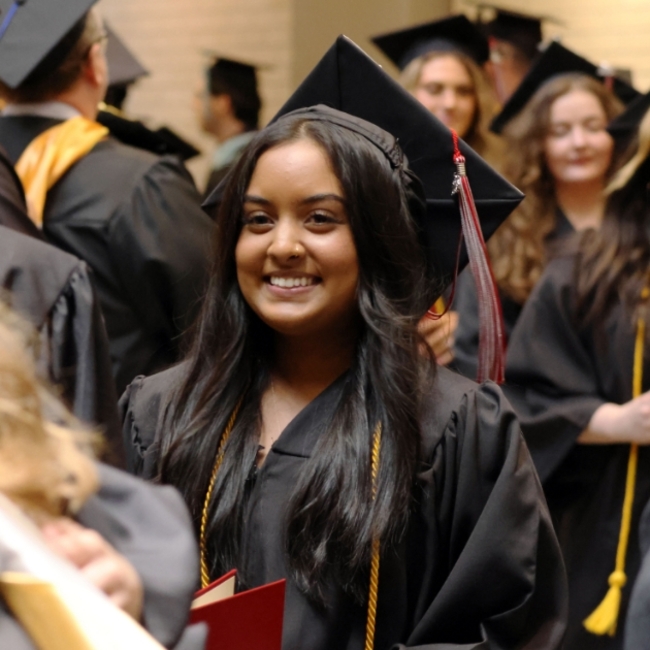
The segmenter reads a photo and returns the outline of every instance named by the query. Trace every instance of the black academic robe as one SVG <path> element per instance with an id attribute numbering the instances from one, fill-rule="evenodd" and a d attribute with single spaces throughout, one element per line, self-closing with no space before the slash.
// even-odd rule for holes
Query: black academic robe
<path id="1" fill-rule="evenodd" d="M 113 464 L 123 465 L 124 459 L 119 420 L 117 412 L 117 396 L 111 369 L 106 333 L 96 293 L 86 264 L 78 259 L 34 238 L 26 236 L 0 225 L 0 284 L 11 306 L 35 328 L 39 336 L 38 363 L 42 372 L 59 390 L 64 401 L 78 418 L 102 429 L 108 443 L 107 460 Z"/>
<path id="2" fill-rule="evenodd" d="M 187 171 L 175 156 L 160 157 L 122 144 L 110 138 L 96 145 L 91 152 L 77 162 L 49 192 L 44 215 L 43 235 L 48 242 L 86 261 L 92 269 L 108 333 L 114 375 L 119 393 L 137 374 L 154 372 L 176 361 L 181 335 L 196 314 L 207 275 L 212 223 L 200 207 L 200 197 Z M 14 163 L 25 148 L 37 135 L 59 122 L 52 119 L 29 116 L 0 117 L 0 145 L 4 146 Z"/>
<path id="3" fill-rule="evenodd" d="M 454 360 L 451 365 L 456 370 L 465 376 L 472 379 L 476 378 L 478 369 L 479 329 L 478 299 L 475 282 L 470 269 L 466 268 L 458 277 L 452 309 L 458 313 L 459 317 L 458 325 L 454 338 Z M 522 309 L 522 305 L 499 289 L 499 295 L 502 307 L 506 338 L 508 342 Z M 573 234 L 575 230 L 564 214 L 559 210 L 556 215 L 556 224 L 554 229 L 548 237 L 547 242 L 550 247 L 561 239 Z"/>
<path id="4" fill-rule="evenodd" d="M 639 541 L 643 560 L 631 594 L 628 614 L 625 626 L 624 650 L 650 650 L 650 504 L 647 504 L 641 516 L 639 528 Z"/>
<path id="5" fill-rule="evenodd" d="M 507 358 L 506 391 L 516 407 L 525 437 L 542 481 L 563 553 L 569 578 L 570 617 L 566 645 L 569 650 L 621 649 L 629 595 L 640 565 L 638 538 L 639 515 L 650 498 L 650 447 L 640 447 L 631 534 L 626 563 L 627 583 L 624 589 L 616 637 L 598 637 L 584 630 L 582 622 L 598 605 L 608 590 L 608 575 L 613 571 L 620 527 L 629 449 L 629 445 L 582 445 L 575 442 L 597 409 L 607 402 L 622 404 L 632 399 L 632 380 L 635 328 L 632 318 L 617 305 L 604 321 L 602 338 L 592 329 L 578 329 L 575 318 L 574 257 L 565 255 L 551 262 L 525 305 L 511 339 Z M 645 355 L 643 391 L 650 389 L 650 360 Z"/>
<path id="6" fill-rule="evenodd" d="M 400 545 L 382 550 L 375 649 L 418 648 L 422 650 L 545 648 L 558 648 L 563 634 L 566 601 L 564 568 L 539 483 L 512 411 L 498 387 L 490 382 L 480 386 L 445 369 L 440 370 L 424 427 L 423 452 L 413 491 L 413 513 Z M 287 577 L 283 641 L 284 650 L 359 650 L 363 648 L 366 610 L 332 583 L 326 610 L 313 606 L 290 577 L 284 550 L 284 523 L 289 497 L 318 439 L 319 423 L 333 417 L 346 379 L 345 374 L 299 413 L 273 445 L 262 467 L 251 474 L 241 541 L 242 557 L 238 569 L 249 587 Z M 132 384 L 121 401 L 125 419 L 125 440 L 131 448 L 130 462 L 134 471 L 151 475 L 157 452 L 155 440 L 168 395 L 183 373 L 182 366 Z"/>
<path id="7" fill-rule="evenodd" d="M 5 150 L 0 145 L 0 225 L 5 226 L 23 234 L 39 239 L 43 239 L 42 234 L 26 214 L 27 210 L 23 188 L 20 180 Z"/>
<path id="8" fill-rule="evenodd" d="M 203 633 L 193 627 L 186 629 L 189 609 L 198 579 L 198 554 L 187 511 L 179 494 L 171 488 L 149 485 L 115 469 L 99 465 L 100 491 L 86 502 L 76 518 L 79 523 L 96 531 L 133 565 L 141 579 L 144 590 L 144 604 L 142 624 L 165 647 L 186 650 L 200 650 L 203 646 Z M 9 612 L 0 598 L 0 648 L 8 650 L 35 650 L 31 640 Z M 0 557 L 0 571 L 4 562 L 8 564 L 12 559 Z"/>

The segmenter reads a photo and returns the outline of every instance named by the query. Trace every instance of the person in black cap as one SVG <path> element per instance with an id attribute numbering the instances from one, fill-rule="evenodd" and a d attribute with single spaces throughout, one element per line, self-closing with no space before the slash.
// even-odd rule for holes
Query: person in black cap
<path id="1" fill-rule="evenodd" d="M 432 22 L 374 37 L 373 42 L 401 69 L 400 84 L 449 128 L 453 128 L 471 147 L 492 164 L 498 167 L 503 152 L 499 139 L 489 132 L 489 123 L 495 113 L 495 103 L 483 68 L 488 58 L 487 41 L 475 25 L 463 15 L 456 15 Z M 458 321 L 458 313 L 452 309 L 436 320 L 423 319 L 421 329 L 441 365 L 448 365 L 453 359 L 453 344 Z M 442 300 L 436 311 L 442 312 L 445 304 Z"/>
<path id="2" fill-rule="evenodd" d="M 159 155 L 171 154 L 179 156 L 184 162 L 200 154 L 199 150 L 166 126 L 153 130 L 141 121 L 131 119 L 123 112 L 123 104 L 132 85 L 139 79 L 149 73 L 110 26 L 104 22 L 107 37 L 106 58 L 108 63 L 109 85 L 97 116 L 97 121 L 108 128 L 112 136 L 125 144 L 146 150 Z"/>
<path id="3" fill-rule="evenodd" d="M 32 0 L 22 3 L 0 0 L 0 94 L 9 102 L 0 119 L 0 144 L 5 147 L 25 187 L 30 217 L 41 228 L 46 241 L 86 261 L 93 271 L 109 338 L 111 359 L 119 392 L 138 374 L 152 372 L 177 360 L 180 336 L 193 317 L 206 275 L 208 255 L 206 244 L 213 226 L 199 205 L 200 199 L 189 174 L 175 157 L 160 158 L 122 145 L 107 137 L 107 130 L 94 121 L 106 89 L 107 67 L 104 52 L 105 32 L 91 0 Z"/>
<path id="4" fill-rule="evenodd" d="M 451 194 L 455 173 L 463 202 L 468 196 L 466 182 L 471 177 L 484 232 L 488 236 L 522 198 L 519 193 L 453 135 L 346 37 L 340 38 L 266 128 L 258 134 L 238 162 L 223 192 L 216 223 L 220 234 L 212 279 L 192 350 L 183 365 L 133 384 L 122 399 L 126 436 L 133 441 L 131 463 L 134 471 L 180 487 L 194 515 L 202 551 L 203 585 L 235 566 L 247 587 L 287 578 L 283 646 L 294 650 L 482 647 L 557 648 L 562 638 L 565 602 L 563 569 L 540 489 L 512 412 L 494 382 L 477 385 L 437 365 L 416 331 L 419 319 L 454 274 L 464 209 Z M 485 264 L 478 223 L 464 231 L 472 266 Z"/>
<path id="5" fill-rule="evenodd" d="M 215 59 L 208 69 L 196 95 L 194 104 L 197 118 L 203 130 L 213 136 L 218 144 L 206 186 L 205 196 L 207 197 L 226 175 L 254 136 L 259 126 L 259 116 L 262 105 L 258 91 L 256 69 L 253 65 L 226 58 L 220 57 Z"/>
<path id="6" fill-rule="evenodd" d="M 489 56 L 487 41 L 475 25 L 463 15 L 455 15 L 443 19 L 375 37 L 371 40 L 401 69 L 400 81 L 405 88 L 447 126 L 453 129 L 477 152 L 493 164 L 498 164 L 499 150 L 497 140 L 489 131 L 489 124 L 495 113 L 496 106 L 483 67 Z"/>
<path id="7" fill-rule="evenodd" d="M 504 135 L 508 147 L 503 169 L 509 179 L 526 194 L 525 199 L 489 244 L 496 279 L 500 288 L 507 333 L 511 334 L 524 304 L 540 276 L 551 250 L 561 239 L 577 230 L 600 226 L 606 201 L 603 192 L 615 165 L 613 141 L 606 129 L 608 124 L 622 109 L 621 103 L 598 77 L 597 67 L 557 43 L 553 43 L 538 60 L 511 99 L 493 123 Z M 460 313 L 454 350 L 456 368 L 468 377 L 475 377 L 478 346 L 477 300 L 471 276 L 465 274 L 459 278 L 454 308 Z"/>
<path id="8" fill-rule="evenodd" d="M 650 257 L 650 205 L 647 198 L 650 179 L 650 115 L 646 115 L 640 127 L 639 146 L 633 158 L 617 173 L 607 188 L 607 203 L 600 231 L 586 231 L 574 247 L 550 262 L 526 304 L 512 336 L 508 354 L 507 379 L 519 392 L 513 391 L 524 434 L 542 480 L 564 554 L 569 580 L 569 624 L 565 645 L 566 649 L 623 649 L 626 626 L 644 623 L 625 620 L 642 612 L 644 604 L 629 601 L 642 562 L 638 533 L 642 532 L 642 546 L 647 548 L 647 512 L 643 530 L 640 526 L 641 513 L 650 503 L 650 424 L 649 411 L 648 312 Z M 647 637 L 631 636 L 628 648 L 646 648 Z M 647 582 L 647 559 L 643 571 Z"/>
<path id="9" fill-rule="evenodd" d="M 498 98 L 501 103 L 507 102 L 539 55 L 543 39 L 542 26 L 543 18 L 506 10 L 490 4 L 479 4 L 479 24 L 488 38 L 490 51 L 490 62 L 488 69 Z M 484 9 L 494 9 L 495 14 L 491 21 L 483 22 L 482 15 Z"/>

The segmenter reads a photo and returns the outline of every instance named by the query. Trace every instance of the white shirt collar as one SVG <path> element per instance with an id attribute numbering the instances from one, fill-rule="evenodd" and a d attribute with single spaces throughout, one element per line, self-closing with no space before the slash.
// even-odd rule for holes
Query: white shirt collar
<path id="1" fill-rule="evenodd" d="M 2 116 L 33 116 L 63 120 L 67 120 L 76 117 L 81 116 L 81 113 L 75 108 L 69 104 L 57 101 L 48 101 L 48 102 L 8 104 L 2 111 Z"/>

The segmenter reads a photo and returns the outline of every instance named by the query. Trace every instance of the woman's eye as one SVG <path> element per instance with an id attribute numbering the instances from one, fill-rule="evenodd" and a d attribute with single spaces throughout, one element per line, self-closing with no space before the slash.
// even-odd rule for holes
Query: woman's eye
<path id="1" fill-rule="evenodd" d="M 340 222 L 336 218 L 329 214 L 320 212 L 310 214 L 306 222 L 313 224 L 320 225 L 326 225 Z"/>
<path id="2" fill-rule="evenodd" d="M 263 226 L 272 224 L 272 220 L 268 215 L 261 213 L 255 213 L 251 214 L 245 214 L 243 217 L 243 224 L 251 226 Z"/>
<path id="3" fill-rule="evenodd" d="M 569 133 L 569 128 L 566 126 L 557 126 L 551 128 L 549 135 L 556 138 L 563 137 Z"/>

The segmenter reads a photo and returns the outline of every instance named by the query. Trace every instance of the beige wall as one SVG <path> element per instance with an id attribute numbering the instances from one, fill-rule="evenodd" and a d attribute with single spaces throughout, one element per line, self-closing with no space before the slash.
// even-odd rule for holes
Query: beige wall
<path id="1" fill-rule="evenodd" d="M 98 5 L 104 16 L 152 73 L 150 77 L 140 80 L 131 92 L 125 108 L 129 113 L 154 125 L 167 124 L 207 153 L 202 158 L 191 162 L 189 166 L 200 184 L 205 177 L 213 142 L 198 129 L 191 107 L 192 96 L 205 60 L 202 50 L 214 50 L 228 56 L 263 64 L 259 79 L 264 106 L 263 121 L 267 121 L 284 102 L 339 34 L 345 33 L 393 71 L 367 39 L 370 35 L 438 17 L 448 12 L 450 0 L 101 0 Z"/>
<path id="2" fill-rule="evenodd" d="M 563 44 L 595 62 L 632 70 L 634 83 L 638 89 L 644 92 L 650 89 L 650 0 L 503 0 L 499 5 L 532 14 L 552 16 L 561 21 L 563 25 L 546 24 L 544 28 L 546 37 L 560 36 Z M 472 17 L 473 5 L 466 0 L 452 0 L 453 10 L 464 10 Z"/>

